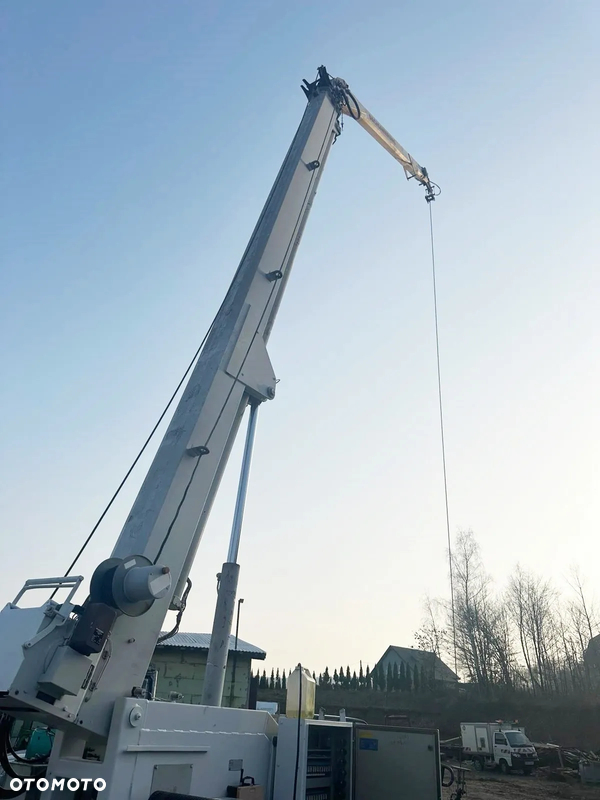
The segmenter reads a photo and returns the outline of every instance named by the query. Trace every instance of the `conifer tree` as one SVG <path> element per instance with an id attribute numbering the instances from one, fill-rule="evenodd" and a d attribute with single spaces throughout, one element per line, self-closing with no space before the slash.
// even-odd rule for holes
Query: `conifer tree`
<path id="1" fill-rule="evenodd" d="M 266 672 L 264 669 L 261 678 L 260 676 L 259 687 L 261 689 L 267 689 L 268 687 L 268 682 Z"/>
<path id="2" fill-rule="evenodd" d="M 392 691 L 399 691 L 399 677 L 398 666 L 397 662 L 394 662 L 392 672 Z"/>
<path id="3" fill-rule="evenodd" d="M 391 691 L 393 684 L 393 676 L 392 665 L 388 662 L 386 673 L 386 691 Z"/>
<path id="4" fill-rule="evenodd" d="M 286 673 L 285 669 L 283 671 L 281 685 L 282 690 L 286 691 L 287 685 Z"/>
<path id="5" fill-rule="evenodd" d="M 322 677 L 322 681 L 323 685 L 325 688 L 329 688 L 331 685 L 331 678 L 328 669 L 328 667 L 326 667 Z"/>
<path id="6" fill-rule="evenodd" d="M 417 665 L 416 664 L 413 673 L 413 688 L 415 693 L 419 692 L 420 690 L 419 673 L 419 669 Z"/>
<path id="7" fill-rule="evenodd" d="M 367 666 L 365 676 L 365 682 L 364 684 L 366 689 L 369 690 L 372 688 L 372 678 L 370 668 L 367 664 Z"/>
<path id="8" fill-rule="evenodd" d="M 275 687 L 275 673 L 273 668 L 271 674 L 270 678 L 269 687 L 270 689 L 274 689 Z"/>
<path id="9" fill-rule="evenodd" d="M 365 679 L 362 665 L 362 661 L 361 660 L 358 678 L 358 684 L 360 689 L 363 689 L 365 686 Z"/>
<path id="10" fill-rule="evenodd" d="M 356 672 L 357 671 L 354 671 L 351 680 L 351 689 L 356 691 L 359 687 L 358 678 Z"/>
<path id="11" fill-rule="evenodd" d="M 280 690 L 281 688 L 281 680 L 279 671 L 278 667 L 276 671 L 275 684 L 275 689 Z"/>
<path id="12" fill-rule="evenodd" d="M 400 667 L 399 678 L 400 690 L 406 693 L 407 689 L 407 685 L 406 668 L 405 663 L 401 660 Z"/>

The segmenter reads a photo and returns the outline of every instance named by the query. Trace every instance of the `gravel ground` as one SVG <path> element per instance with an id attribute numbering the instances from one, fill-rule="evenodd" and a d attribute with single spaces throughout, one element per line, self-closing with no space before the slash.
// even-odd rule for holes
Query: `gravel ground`
<path id="1" fill-rule="evenodd" d="M 600 800 L 600 786 L 590 786 L 582 785 L 577 781 L 560 781 L 551 779 L 545 776 L 533 774 L 527 777 L 520 775 L 510 775 L 506 776 L 491 771 L 483 773 L 467 772 L 467 791 L 464 800 Z M 449 800 L 455 787 L 444 789 L 443 800 Z"/>

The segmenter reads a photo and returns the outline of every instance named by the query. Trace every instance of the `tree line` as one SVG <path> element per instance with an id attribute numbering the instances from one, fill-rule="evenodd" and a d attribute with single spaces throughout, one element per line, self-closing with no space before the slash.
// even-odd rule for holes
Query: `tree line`
<path id="1" fill-rule="evenodd" d="M 327 666 L 318 676 L 313 671 L 312 676 L 316 683 L 320 688 L 356 691 L 409 692 L 429 691 L 433 685 L 432 673 L 423 666 L 412 668 L 402 662 L 399 668 L 397 663 L 386 665 L 388 669 L 384 670 L 382 665 L 378 665 L 371 671 L 368 665 L 364 671 L 361 664 L 358 674 L 354 670 L 351 674 L 350 667 L 335 669 L 332 674 Z M 272 669 L 270 677 L 267 677 L 266 669 L 254 676 L 258 681 L 258 689 L 286 690 L 287 686 L 286 670 Z"/>
<path id="2" fill-rule="evenodd" d="M 569 596 L 563 596 L 550 581 L 517 566 L 505 587 L 497 591 L 485 568 L 478 543 L 471 530 L 457 536 L 452 558 L 454 599 L 427 599 L 425 606 L 425 619 L 415 637 L 421 648 L 431 651 L 457 669 L 467 683 L 474 684 L 485 694 L 499 687 L 524 690 L 537 695 L 595 692 L 600 689 L 599 670 L 586 653 L 591 639 L 600 632 L 597 613 L 577 569 L 571 571 Z"/>

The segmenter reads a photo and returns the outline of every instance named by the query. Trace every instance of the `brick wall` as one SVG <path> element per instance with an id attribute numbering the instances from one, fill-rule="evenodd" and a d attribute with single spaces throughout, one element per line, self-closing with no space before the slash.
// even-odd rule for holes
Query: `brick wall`
<path id="1" fill-rule="evenodd" d="M 197 704 L 201 703 L 207 656 L 207 652 L 190 648 L 183 649 L 160 647 L 154 654 L 152 665 L 158 672 L 156 695 L 157 699 L 167 700 L 170 692 L 178 692 L 183 695 L 183 702 Z M 223 706 L 247 707 L 251 661 L 248 655 L 238 653 L 237 658 L 233 704 L 231 701 L 232 654 L 229 655 L 226 672 L 223 700 Z"/>

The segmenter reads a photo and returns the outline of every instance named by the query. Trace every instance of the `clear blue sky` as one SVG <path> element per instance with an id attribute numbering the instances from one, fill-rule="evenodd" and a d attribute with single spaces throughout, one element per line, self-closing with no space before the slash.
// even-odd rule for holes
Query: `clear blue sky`
<path id="1" fill-rule="evenodd" d="M 499 587 L 518 561 L 561 583 L 570 563 L 578 562 L 591 583 L 600 557 L 599 414 L 598 128 L 600 6 L 593 0 L 570 2 L 295 3 L 128 0 L 34 2 L 22 0 L 1 7 L 2 143 L 0 336 L 2 341 L 0 507 L 4 602 L 10 600 L 26 578 L 62 573 L 143 441 L 220 303 L 305 106 L 299 84 L 322 63 L 349 82 L 358 97 L 423 165 L 444 191 L 435 211 L 452 532 L 473 527 Z M 287 668 L 301 660 L 311 669 L 374 662 L 389 644 L 410 645 L 420 620 L 422 597 L 446 593 L 445 530 L 439 435 L 427 208 L 421 192 L 360 128 L 348 122 L 328 164 L 269 347 L 280 382 L 277 400 L 262 409 L 241 555 L 242 636 L 269 651 L 269 663 Z M 192 573 L 195 585 L 183 628 L 202 632 L 211 628 L 217 572 L 226 555 L 240 455 L 237 447 Z M 78 567 L 87 577 L 110 552 L 149 463 L 145 459 Z"/>

